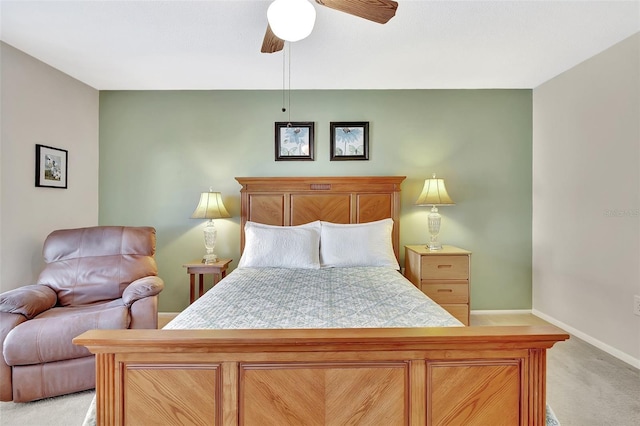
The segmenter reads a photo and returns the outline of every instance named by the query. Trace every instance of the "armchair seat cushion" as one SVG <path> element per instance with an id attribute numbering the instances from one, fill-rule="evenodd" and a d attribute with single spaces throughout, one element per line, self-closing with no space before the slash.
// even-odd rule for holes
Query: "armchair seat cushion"
<path id="1" fill-rule="evenodd" d="M 109 302 L 78 306 L 55 307 L 44 312 L 33 319 L 20 324 L 9 332 L 4 342 L 3 353 L 7 365 L 14 366 L 38 364 L 84 357 L 92 355 L 85 347 L 74 345 L 71 340 L 85 331 L 93 329 L 124 329 L 128 328 L 130 321 L 128 308 L 123 303 L 121 298 Z"/>

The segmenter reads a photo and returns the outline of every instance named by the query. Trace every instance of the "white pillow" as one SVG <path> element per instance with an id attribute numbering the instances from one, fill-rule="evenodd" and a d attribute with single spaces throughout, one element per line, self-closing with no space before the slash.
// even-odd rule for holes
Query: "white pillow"
<path id="1" fill-rule="evenodd" d="M 320 257 L 322 267 L 341 267 L 374 266 L 391 267 L 399 270 L 399 265 L 393 249 L 392 238 L 393 220 L 389 218 L 378 221 L 358 224 L 338 224 L 321 221 L 321 234 Z"/>
<path id="2" fill-rule="evenodd" d="M 319 257 L 320 221 L 311 222 L 307 224 L 295 226 L 273 226 L 247 221 L 245 225 L 245 247 L 237 268 L 264 268 L 268 267 L 279 268 L 293 268 L 316 269 L 320 267 Z"/>

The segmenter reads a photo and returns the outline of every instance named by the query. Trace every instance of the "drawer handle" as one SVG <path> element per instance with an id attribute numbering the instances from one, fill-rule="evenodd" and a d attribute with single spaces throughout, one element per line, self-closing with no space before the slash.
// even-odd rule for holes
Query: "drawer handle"
<path id="1" fill-rule="evenodd" d="M 449 264 L 447 265 L 438 265 L 437 268 L 439 269 L 450 268 L 453 266 Z"/>
<path id="2" fill-rule="evenodd" d="M 437 292 L 445 292 L 450 293 L 454 291 L 451 289 L 437 289 Z"/>

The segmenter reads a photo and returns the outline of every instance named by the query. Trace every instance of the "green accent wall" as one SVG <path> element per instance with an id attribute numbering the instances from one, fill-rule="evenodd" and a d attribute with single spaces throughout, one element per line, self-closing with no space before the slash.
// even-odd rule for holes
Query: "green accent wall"
<path id="1" fill-rule="evenodd" d="M 233 179 L 237 176 L 322 176 L 397 175 L 408 176 L 402 186 L 400 237 L 402 245 L 425 243 L 428 238 L 426 219 L 428 208 L 414 205 L 425 179 L 434 173 L 443 178 L 456 205 L 439 208 L 443 217 L 440 241 L 472 251 L 471 290 L 472 310 L 530 309 L 532 272 L 532 91 L 512 90 L 345 90 L 291 91 L 291 111 L 282 112 L 282 91 L 100 91 L 99 224 L 104 225 L 148 225 L 157 228 L 157 262 L 166 286 L 160 297 L 160 312 L 178 312 L 189 304 L 189 279 L 182 264 L 201 257 L 204 251 L 202 228 L 204 220 L 189 219 L 202 191 L 220 191 L 232 218 L 216 220 L 218 234 L 217 255 L 233 259 L 232 269 L 239 259 L 240 185 Z M 274 161 L 274 122 L 287 121 L 315 121 L 315 161 Z M 370 125 L 369 161 L 329 161 L 329 123 L 333 121 L 368 121 Z"/>

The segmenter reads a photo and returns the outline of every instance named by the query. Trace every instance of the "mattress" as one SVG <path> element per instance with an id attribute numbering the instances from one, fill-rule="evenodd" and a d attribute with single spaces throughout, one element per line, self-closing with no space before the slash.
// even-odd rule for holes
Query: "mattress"
<path id="1" fill-rule="evenodd" d="M 250 329 L 313 328 L 364 328 L 460 326 L 464 325 L 419 290 L 396 270 L 382 267 L 354 267 L 349 268 L 293 269 L 267 268 L 241 268 L 233 271 L 164 327 L 166 329 Z"/>

